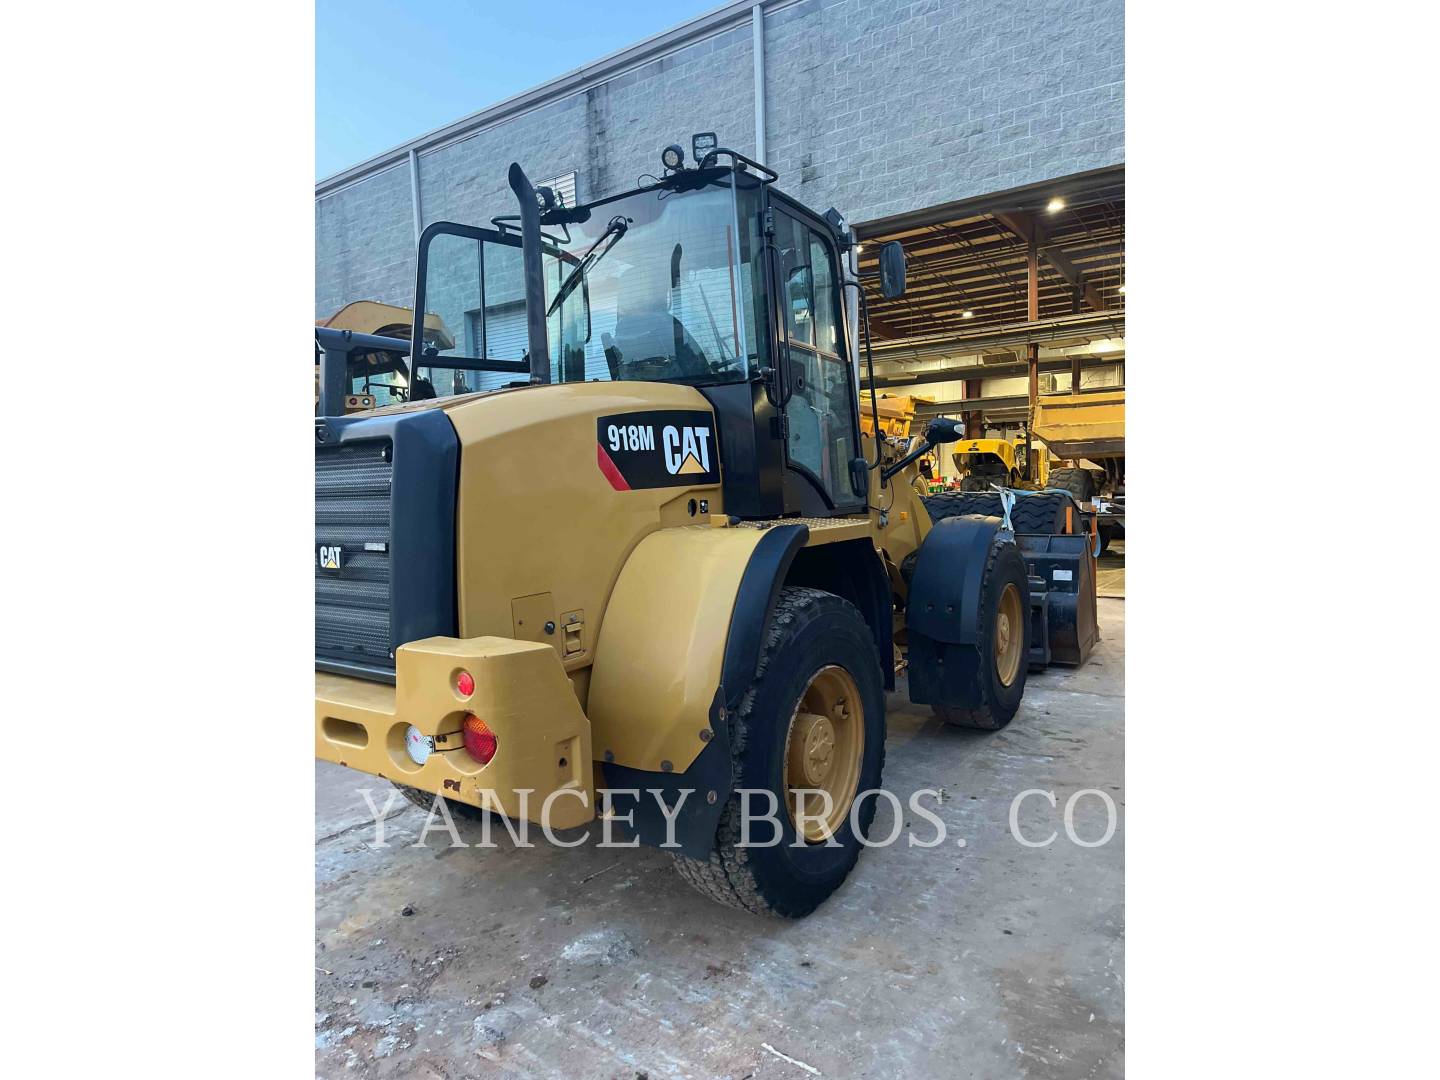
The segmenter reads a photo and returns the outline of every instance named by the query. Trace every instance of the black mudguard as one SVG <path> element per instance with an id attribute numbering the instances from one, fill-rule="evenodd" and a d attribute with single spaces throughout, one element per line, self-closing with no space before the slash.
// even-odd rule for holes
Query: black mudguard
<path id="1" fill-rule="evenodd" d="M 930 530 L 919 550 L 908 596 L 906 627 L 912 641 L 916 634 L 947 644 L 975 645 L 979 639 L 979 606 L 986 563 L 992 542 L 1003 522 L 995 517 L 966 516 L 942 519 Z"/>
<path id="2" fill-rule="evenodd" d="M 985 571 L 991 548 L 1003 522 L 995 517 L 966 516 L 942 519 L 930 530 L 919 550 L 907 603 L 908 683 L 910 700 L 918 704 L 971 706 L 973 702 L 980 631 L 980 610 Z"/>

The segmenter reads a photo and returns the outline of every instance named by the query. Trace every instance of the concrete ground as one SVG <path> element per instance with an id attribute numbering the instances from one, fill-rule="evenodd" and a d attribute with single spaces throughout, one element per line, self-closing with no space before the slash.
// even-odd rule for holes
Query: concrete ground
<path id="1" fill-rule="evenodd" d="M 326 1077 L 794 1078 L 825 1077 L 1117 1077 L 1123 1075 L 1123 829 L 1124 601 L 1099 600 L 1102 641 L 1084 668 L 1031 675 L 1020 714 L 1000 733 L 948 729 L 899 692 L 891 695 L 885 783 L 905 803 L 918 788 L 944 789 L 937 811 L 950 835 L 939 848 L 909 847 L 905 839 L 933 840 L 931 823 L 906 812 L 901 843 L 864 852 L 849 879 L 815 914 L 797 923 L 764 919 L 716 905 L 688 888 L 658 850 L 515 848 L 500 829 L 497 849 L 452 848 L 445 833 L 431 832 L 428 847 L 414 847 L 426 814 L 401 802 L 386 823 L 388 848 L 373 849 L 374 823 L 359 790 L 368 787 L 383 807 L 389 785 L 329 764 L 317 764 L 316 1074 Z M 1108 844 L 1084 848 L 1068 838 L 1062 816 L 1071 795 L 1094 788 L 1113 798 L 1119 824 Z M 1108 820 L 1103 798 L 1091 791 L 1073 803 L 1074 835 L 1087 844 L 1101 839 Z M 1024 847 L 1010 831 L 1011 802 L 1028 788 L 1055 793 L 1055 809 L 1042 794 L 1025 797 L 1018 814 L 1021 837 L 1045 847 Z M 875 828 L 888 833 L 893 818 L 882 801 Z M 462 839 L 478 842 L 480 825 L 460 821 Z"/>
<path id="2" fill-rule="evenodd" d="M 1096 571 L 1097 583 L 1097 594 L 1102 597 L 1125 598 L 1125 541 L 1117 540 L 1098 558 Z"/>

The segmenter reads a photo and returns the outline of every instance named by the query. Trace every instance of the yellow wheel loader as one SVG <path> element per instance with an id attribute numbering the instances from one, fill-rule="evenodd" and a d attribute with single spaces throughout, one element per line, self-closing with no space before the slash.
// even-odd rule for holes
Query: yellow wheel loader
<path id="1" fill-rule="evenodd" d="M 407 360 L 413 328 L 412 310 L 369 300 L 348 303 L 331 317 L 316 323 L 315 351 L 316 389 L 316 415 L 343 414 L 368 410 L 382 404 L 434 396 L 428 383 L 409 384 Z M 440 349 L 454 347 L 454 338 L 438 317 L 429 314 L 423 321 L 424 342 Z M 321 356 L 328 350 L 345 356 L 343 368 L 338 362 L 332 366 L 332 378 L 326 384 Z"/>
<path id="2" fill-rule="evenodd" d="M 854 868 L 883 784 L 886 691 L 895 688 L 897 644 L 907 655 L 909 696 L 956 725 L 995 730 L 1011 722 L 1021 702 L 1031 650 L 1032 593 L 1025 560 L 1001 516 L 956 515 L 934 524 L 914 487 L 917 460 L 960 436 L 954 421 L 937 420 L 905 444 L 862 437 L 857 390 L 864 296 L 846 268 L 854 236 L 835 210 L 820 216 L 776 189 L 773 171 L 697 137 L 690 165 L 678 144 L 665 149 L 659 182 L 585 206 L 567 207 L 509 167 L 519 212 L 482 227 L 439 221 L 420 240 L 409 368 L 439 395 L 316 420 L 316 755 L 456 805 L 492 811 L 508 824 L 605 830 L 671 851 L 682 877 L 714 899 L 757 913 L 802 917 L 822 902 Z M 904 256 L 897 242 L 881 249 L 881 292 L 904 293 Z M 323 354 L 324 378 L 344 380 L 344 351 Z M 426 341 L 422 326 L 434 314 L 454 342 Z M 448 394 L 460 371 L 474 391 Z"/>
<path id="3" fill-rule="evenodd" d="M 1024 440 L 987 439 L 962 440 L 951 456 L 961 476 L 961 491 L 989 491 L 996 487 L 1042 490 L 1049 485 L 1049 459 L 1045 447 L 1033 445 L 1027 450 Z M 1034 457 L 1034 468 L 1027 471 L 1025 462 L 1027 453 Z"/>

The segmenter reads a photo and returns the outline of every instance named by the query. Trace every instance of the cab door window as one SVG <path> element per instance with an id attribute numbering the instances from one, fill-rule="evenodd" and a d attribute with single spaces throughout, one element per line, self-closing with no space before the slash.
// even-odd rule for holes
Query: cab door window
<path id="1" fill-rule="evenodd" d="M 789 463 L 810 476 L 834 505 L 854 503 L 856 497 L 850 485 L 849 462 L 856 457 L 854 403 L 849 367 L 839 352 L 839 294 L 833 248 L 819 232 L 777 208 L 775 213 L 778 277 L 787 359 L 786 450 Z"/>

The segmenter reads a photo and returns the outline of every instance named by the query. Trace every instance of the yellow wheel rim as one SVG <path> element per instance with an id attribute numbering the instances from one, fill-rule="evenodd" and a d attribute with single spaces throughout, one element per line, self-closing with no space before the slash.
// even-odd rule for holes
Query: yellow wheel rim
<path id="1" fill-rule="evenodd" d="M 1019 591 L 1011 582 L 1005 586 L 997 611 L 993 635 L 995 664 L 997 675 L 1001 684 L 1008 687 L 1013 684 L 1019 672 L 1024 635 L 1023 611 Z"/>
<path id="2" fill-rule="evenodd" d="M 849 673 L 839 666 L 829 665 L 813 674 L 792 715 L 786 741 L 786 803 L 792 822 L 807 843 L 823 843 L 838 831 L 848 815 L 857 791 L 864 748 L 864 711 L 857 685 Z M 805 817 L 803 829 L 796 815 L 797 801 Z M 830 813 L 824 813 L 825 801 L 821 791 L 830 797 Z"/>

